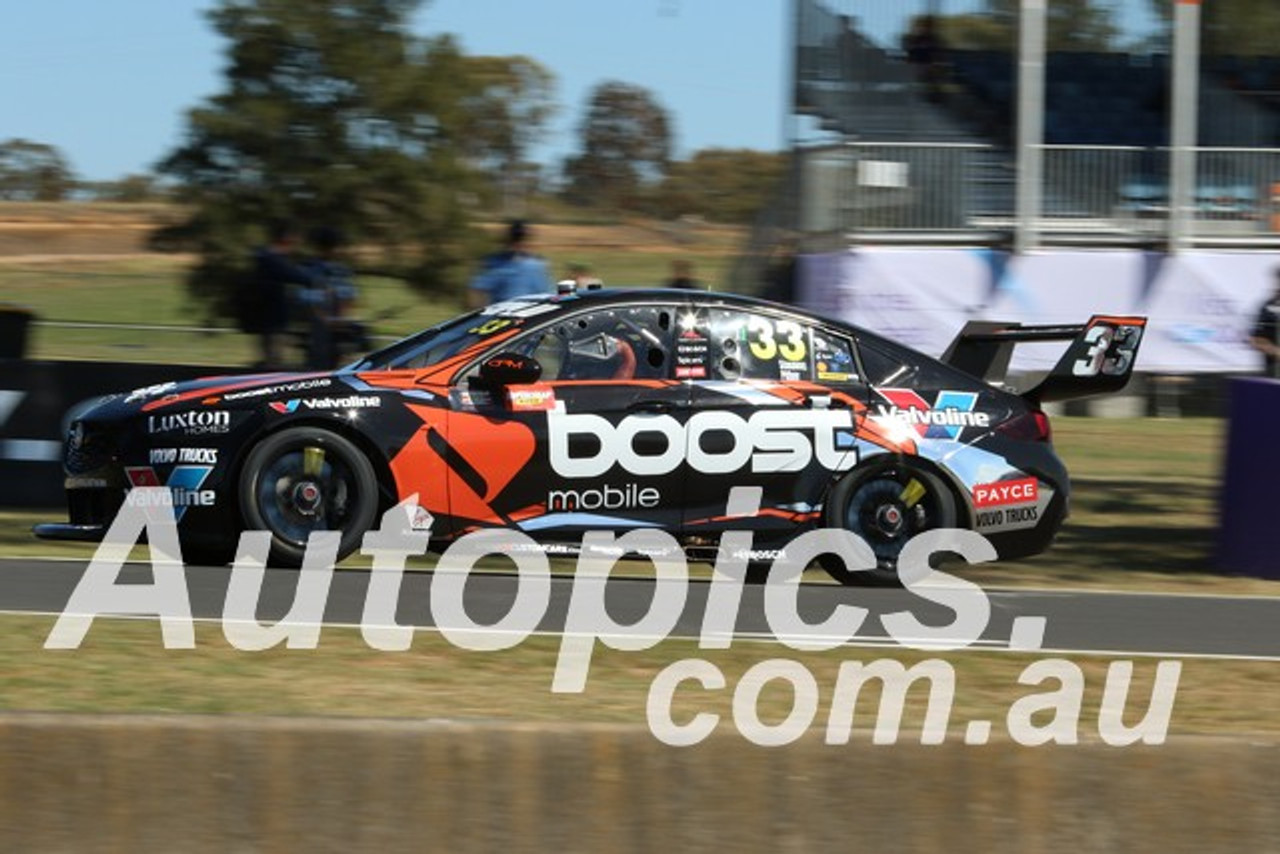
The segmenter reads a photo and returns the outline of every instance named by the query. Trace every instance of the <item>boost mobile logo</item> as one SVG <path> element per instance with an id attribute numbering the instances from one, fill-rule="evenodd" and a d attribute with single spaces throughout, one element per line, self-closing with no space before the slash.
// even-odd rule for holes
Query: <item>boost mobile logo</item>
<path id="1" fill-rule="evenodd" d="M 561 476 L 576 478 L 600 477 L 616 464 L 633 475 L 648 476 L 667 474 L 686 461 L 694 471 L 705 474 L 721 474 L 739 471 L 748 466 L 753 473 L 800 472 L 813 462 L 830 471 L 845 471 L 858 462 L 853 442 L 852 417 L 850 410 L 811 410 L 759 411 L 745 419 L 731 412 L 707 410 L 695 413 L 684 425 L 670 415 L 626 416 L 615 426 L 602 416 L 589 413 L 568 414 L 561 402 L 548 412 L 549 453 L 552 469 Z M 709 449 L 703 439 L 710 434 L 728 437 L 729 447 Z M 594 437 L 596 448 L 583 451 L 573 439 L 577 436 Z M 662 450 L 643 452 L 637 448 L 637 439 L 642 449 L 656 439 Z"/>

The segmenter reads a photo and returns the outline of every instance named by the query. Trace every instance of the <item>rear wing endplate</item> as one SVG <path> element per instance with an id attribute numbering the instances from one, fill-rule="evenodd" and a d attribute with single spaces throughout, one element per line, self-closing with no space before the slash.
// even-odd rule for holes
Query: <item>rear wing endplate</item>
<path id="1" fill-rule="evenodd" d="M 1000 384 L 1005 380 L 1014 348 L 1021 343 L 1063 341 L 1070 342 L 1056 365 L 1039 383 L 1019 394 L 1035 404 L 1116 392 L 1124 388 L 1131 375 L 1146 323 L 1146 317 L 1095 315 L 1086 324 L 1030 325 L 984 321 L 969 321 L 941 357 L 944 362 L 992 384 Z"/>

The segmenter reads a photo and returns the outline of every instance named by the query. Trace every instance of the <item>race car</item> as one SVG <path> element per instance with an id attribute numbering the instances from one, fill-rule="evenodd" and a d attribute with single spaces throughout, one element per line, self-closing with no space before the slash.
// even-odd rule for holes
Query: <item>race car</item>
<path id="1" fill-rule="evenodd" d="M 1044 401 L 1118 391 L 1130 377 L 1146 319 L 1097 315 L 1082 325 L 1034 326 L 970 323 L 940 360 L 858 327 L 765 301 L 725 294 L 678 290 L 598 289 L 514 300 L 489 306 L 412 335 L 335 372 L 221 377 L 155 386 L 107 397 L 74 419 L 65 443 L 65 466 L 70 522 L 37 526 L 40 538 L 101 540 L 131 487 L 167 487 L 187 562 L 221 564 L 232 560 L 242 530 L 270 531 L 272 563 L 298 566 L 312 531 L 340 531 L 339 559 L 355 551 L 386 510 L 413 496 L 436 549 L 471 532 L 496 527 L 518 530 L 547 551 L 574 553 L 587 531 L 660 528 L 693 559 L 714 560 L 726 531 L 752 531 L 754 566 L 805 531 L 827 527 L 849 530 L 871 546 L 877 568 L 854 571 L 833 559 L 825 566 L 840 582 L 894 581 L 898 556 L 911 537 L 928 529 L 961 527 L 984 534 L 1004 559 L 1046 550 L 1068 511 L 1069 476 L 1052 447 Z M 1039 381 L 1021 390 L 1004 382 L 1012 347 L 1024 341 L 1067 341 L 1062 359 Z M 726 505 L 735 486 L 753 499 L 747 512 Z"/>

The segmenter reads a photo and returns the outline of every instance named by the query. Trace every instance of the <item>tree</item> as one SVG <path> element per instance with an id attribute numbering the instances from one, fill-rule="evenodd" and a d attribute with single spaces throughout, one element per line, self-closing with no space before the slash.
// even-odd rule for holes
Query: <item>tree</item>
<path id="1" fill-rule="evenodd" d="M 74 187 L 75 179 L 66 159 L 54 146 L 16 138 L 0 143 L 0 199 L 27 201 L 62 201 Z"/>
<path id="2" fill-rule="evenodd" d="M 216 30 L 229 41 L 224 90 L 188 113 L 185 142 L 162 161 L 159 171 L 177 181 L 179 198 L 190 205 L 191 217 L 157 235 L 158 245 L 198 250 L 201 260 L 188 282 L 194 292 L 225 314 L 247 265 L 250 247 L 262 239 L 264 224 L 277 219 L 336 228 L 374 253 L 373 265 L 424 288 L 442 289 L 458 283 L 470 259 L 471 234 L 463 197 L 476 180 L 462 159 L 459 141 L 468 122 L 458 81 L 465 79 L 465 61 L 451 38 L 418 39 L 407 33 L 407 18 L 421 0 L 222 0 L 207 15 Z"/>
<path id="3" fill-rule="evenodd" d="M 132 203 L 153 201 L 165 198 L 167 191 L 157 180 L 156 176 L 151 174 L 129 174 L 117 180 L 81 184 L 80 192 L 100 201 Z"/>
<path id="4" fill-rule="evenodd" d="M 514 197 L 523 195 L 530 169 L 526 160 L 530 147 L 544 136 L 547 122 L 556 111 L 554 97 L 555 77 L 548 69 L 528 57 L 465 57 L 467 92 L 463 100 L 467 121 L 465 130 L 464 147 L 471 161 L 494 177 L 505 210 L 515 206 Z"/>
<path id="5" fill-rule="evenodd" d="M 673 162 L 656 198 L 656 214 L 671 218 L 683 215 L 698 215 L 714 221 L 729 223 L 749 223 L 776 190 L 787 163 L 786 154 L 738 149 L 711 148 L 698 151 L 689 160 Z"/>
<path id="6" fill-rule="evenodd" d="M 1053 52 L 1106 51 L 1116 48 L 1119 31 L 1115 24 L 1113 9 L 1094 0 L 1055 0 L 1047 6 L 1046 48 Z M 957 49 L 984 49 L 1015 50 L 1017 43 L 1021 0 L 987 0 L 985 13 L 979 14 L 963 14 L 939 18 L 942 40 L 949 47 Z"/>
<path id="7" fill-rule="evenodd" d="M 647 89 L 615 80 L 598 84 L 589 98 L 587 112 L 579 128 L 581 153 L 567 161 L 565 168 L 568 196 L 574 201 L 618 208 L 634 208 L 640 200 L 642 188 L 656 184 L 664 177 L 671 154 L 671 134 L 669 116 Z"/>
<path id="8" fill-rule="evenodd" d="M 1201 7 L 1203 29 L 1202 53 L 1209 56 L 1232 56 L 1275 57 L 1277 41 L 1280 37 L 1280 7 L 1272 0 L 1217 0 Z"/>

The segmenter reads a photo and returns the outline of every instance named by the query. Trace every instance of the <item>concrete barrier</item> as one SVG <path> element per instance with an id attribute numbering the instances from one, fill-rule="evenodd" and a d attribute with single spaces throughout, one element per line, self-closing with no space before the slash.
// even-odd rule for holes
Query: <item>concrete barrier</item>
<path id="1" fill-rule="evenodd" d="M 785 748 L 758 749 L 730 732 L 692 748 L 666 748 L 643 728 L 323 719 L 12 714 L 0 716 L 0 852 L 397 852 L 717 852 L 900 851 L 1063 852 L 1251 852 L 1280 850 L 1280 741 L 1183 737 L 1158 747 L 1022 747 L 1008 744 L 875 747 L 865 742 L 834 748 L 809 739 Z"/>

